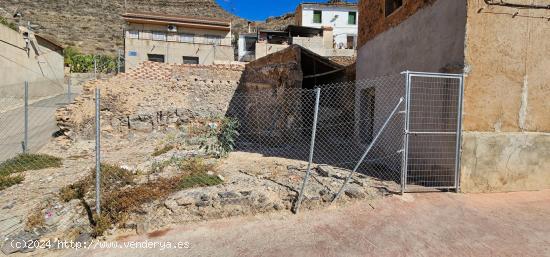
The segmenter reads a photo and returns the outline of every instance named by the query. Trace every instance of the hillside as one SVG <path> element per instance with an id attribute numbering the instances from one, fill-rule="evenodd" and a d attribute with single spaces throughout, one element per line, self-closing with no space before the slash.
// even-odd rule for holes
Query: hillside
<path id="1" fill-rule="evenodd" d="M 119 15 L 125 12 L 124 0 L 47 0 L 43 1 L 31 0 L 0 0 L 0 16 L 11 17 L 18 9 L 23 15 L 23 20 L 32 22 L 37 32 L 54 37 L 65 46 L 73 46 L 85 53 L 115 53 L 118 49 L 122 49 L 122 33 L 124 24 Z M 127 11 L 147 11 L 188 16 L 195 16 L 212 17 L 232 19 L 237 28 L 245 27 L 246 21 L 228 13 L 224 10 L 213 0 L 127 0 Z"/>

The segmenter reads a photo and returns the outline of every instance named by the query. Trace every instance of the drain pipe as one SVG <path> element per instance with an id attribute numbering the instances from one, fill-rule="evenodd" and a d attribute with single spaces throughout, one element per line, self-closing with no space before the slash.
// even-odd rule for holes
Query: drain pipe
<path id="1" fill-rule="evenodd" d="M 517 8 L 532 9 L 546 9 L 550 10 L 550 4 L 548 5 L 525 4 L 512 3 L 508 3 L 501 0 L 497 2 L 496 0 L 484 0 L 484 2 L 488 5 L 497 6 L 501 6 Z"/>

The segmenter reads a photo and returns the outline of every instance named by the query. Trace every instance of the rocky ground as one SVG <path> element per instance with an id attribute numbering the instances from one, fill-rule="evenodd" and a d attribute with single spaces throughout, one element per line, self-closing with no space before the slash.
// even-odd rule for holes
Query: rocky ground
<path id="1" fill-rule="evenodd" d="M 226 217 L 279 211 L 288 212 L 292 209 L 305 174 L 307 163 L 303 160 L 295 160 L 276 157 L 267 157 L 257 153 L 243 152 L 233 152 L 225 158 L 217 159 L 206 156 L 191 139 L 179 144 L 181 137 L 175 128 L 160 132 L 119 134 L 104 133 L 102 140 L 102 162 L 122 167 L 135 175 L 138 184 L 181 175 L 182 171 L 173 165 L 165 163 L 175 159 L 203 158 L 214 167 L 211 173 L 222 179 L 223 183 L 215 186 L 190 188 L 172 193 L 166 197 L 145 203 L 133 212 L 123 224 L 113 225 L 104 235 L 108 237 L 150 232 L 172 224 L 179 224 Z M 57 138 L 40 152 L 63 158 L 63 166 L 59 168 L 25 172 L 25 179 L 22 184 L 0 191 L 0 228 L 2 228 L 2 237 L 18 240 L 71 240 L 86 241 L 91 240 L 89 212 L 78 199 L 67 202 L 60 201 L 59 189 L 76 182 L 89 175 L 94 166 L 94 141 L 81 139 L 69 141 L 63 138 Z M 340 187 L 349 171 L 324 165 L 314 165 L 310 179 L 306 189 L 302 209 L 316 209 L 329 205 L 334 195 Z M 350 183 L 339 203 L 344 203 L 351 200 L 380 198 L 388 192 L 384 189 L 394 185 L 358 174 Z M 4 243 L 2 250 L 5 254 L 20 251 L 31 251 L 35 249 L 16 249 Z M 166 144 L 176 145 L 162 154 L 152 154 Z M 88 204 L 93 208 L 95 204 L 92 197 Z M 43 220 L 37 224 L 31 224 L 34 219 Z M 164 162 L 163 169 L 156 169 Z"/>

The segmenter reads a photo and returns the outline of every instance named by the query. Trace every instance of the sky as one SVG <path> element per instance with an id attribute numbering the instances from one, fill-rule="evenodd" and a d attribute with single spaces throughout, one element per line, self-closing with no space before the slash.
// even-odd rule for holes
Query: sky
<path id="1" fill-rule="evenodd" d="M 300 2 L 327 2 L 327 0 L 309 0 L 305 1 L 301 0 L 216 0 L 220 6 L 229 12 L 251 21 L 262 21 L 271 16 L 278 16 L 290 12 L 294 12 Z"/>

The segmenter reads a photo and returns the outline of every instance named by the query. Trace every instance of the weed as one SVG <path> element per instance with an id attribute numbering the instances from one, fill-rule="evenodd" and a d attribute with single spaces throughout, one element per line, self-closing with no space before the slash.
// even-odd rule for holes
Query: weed
<path id="1" fill-rule="evenodd" d="M 165 145 L 165 146 L 159 149 L 156 149 L 152 154 L 153 157 L 156 157 L 164 154 L 174 149 L 174 146 L 172 145 Z"/>
<path id="2" fill-rule="evenodd" d="M 2 190 L 10 187 L 14 185 L 19 184 L 24 180 L 24 177 L 21 175 L 18 175 L 14 176 L 0 176 L 0 190 Z"/>
<path id="3" fill-rule="evenodd" d="M 93 217 L 94 223 L 92 235 L 94 237 L 98 237 L 104 234 L 104 232 L 108 230 L 111 226 L 111 222 L 108 216 L 104 214 L 99 215 L 94 213 Z"/>
<path id="4" fill-rule="evenodd" d="M 209 175 L 205 173 L 196 173 L 183 178 L 180 183 L 179 186 L 180 189 L 186 189 L 195 187 L 199 186 L 201 187 L 212 186 L 220 184 L 223 182 L 219 177 L 213 175 Z"/>
<path id="5" fill-rule="evenodd" d="M 26 228 L 29 229 L 37 228 L 42 227 L 45 225 L 45 219 L 43 211 L 41 209 L 37 209 L 28 215 L 27 220 L 25 224 Z"/>
<path id="6" fill-rule="evenodd" d="M 55 167 L 59 167 L 63 164 L 61 158 L 40 154 L 20 154 L 13 158 L 9 159 L 4 162 L 0 164 L 0 176 L 6 176 L 15 173 L 31 170 L 37 170 Z"/>
<path id="7" fill-rule="evenodd" d="M 209 171 L 214 169 L 216 167 L 212 164 L 208 163 L 206 163 L 204 159 L 199 157 L 198 157 L 193 158 L 180 160 L 176 162 L 176 166 L 182 171 L 186 172 L 187 174 L 191 174 L 206 173 Z"/>
<path id="8" fill-rule="evenodd" d="M 9 21 L 5 18 L 4 17 L 0 17 L 0 24 L 2 24 L 13 30 L 17 31 L 19 30 L 17 25 L 14 23 Z"/>

